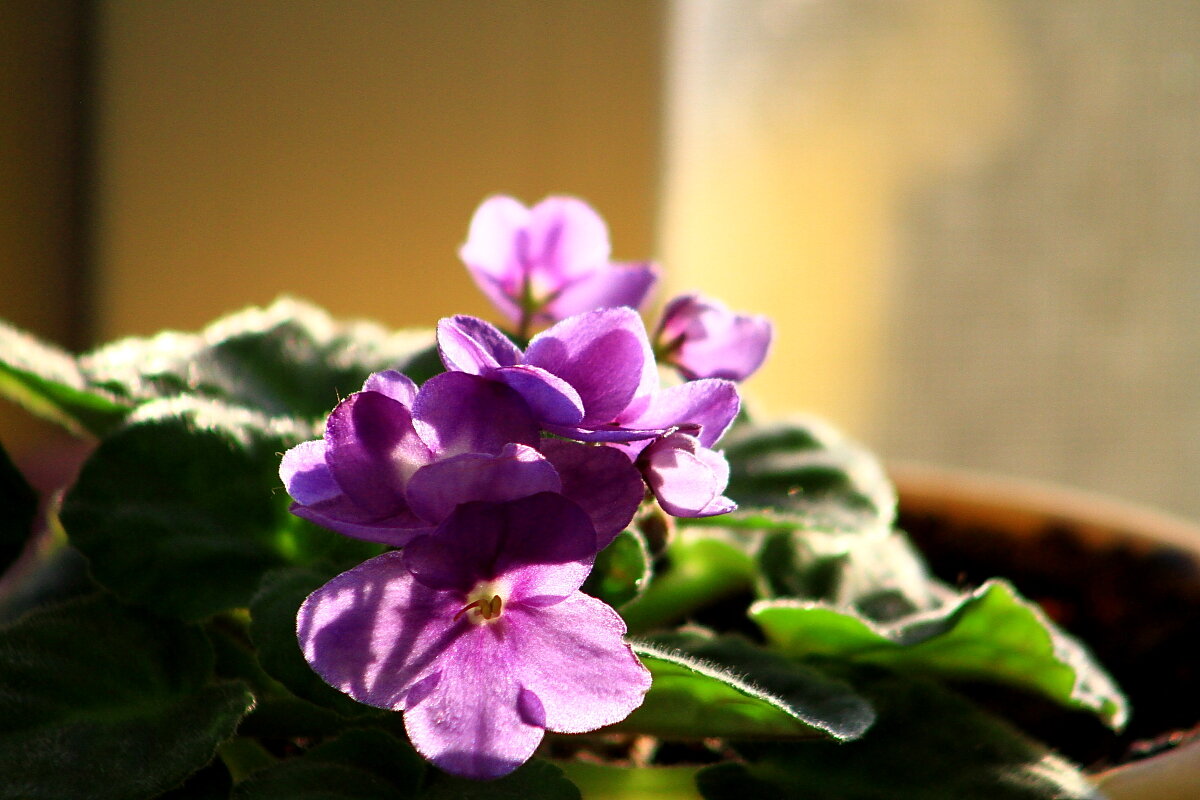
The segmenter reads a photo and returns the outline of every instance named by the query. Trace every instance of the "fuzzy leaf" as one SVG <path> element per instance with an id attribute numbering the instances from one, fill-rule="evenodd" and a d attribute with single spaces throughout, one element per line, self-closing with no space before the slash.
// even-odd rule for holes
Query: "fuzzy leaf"
<path id="1" fill-rule="evenodd" d="M 118 424 L 130 407 L 90 383 L 79 369 L 74 355 L 0 321 L 0 395 L 8 398 L 35 414 L 63 426 L 74 433 L 102 434 Z"/>
<path id="2" fill-rule="evenodd" d="M 876 531 L 889 529 L 895 517 L 896 494 L 875 457 L 859 445 L 846 439 L 826 423 L 811 418 L 803 422 L 762 427 L 745 424 L 734 427 L 721 443 L 732 470 L 726 494 L 739 503 L 739 510 L 713 519 L 712 523 L 731 528 L 780 529 L 799 528 L 828 531 Z"/>
<path id="3" fill-rule="evenodd" d="M 271 419 L 217 403 L 181 398 L 147 404 L 132 415 L 127 426 L 104 440 L 85 466 L 64 505 L 61 517 L 73 544 L 89 558 L 96 579 L 125 599 L 155 607 L 158 612 L 195 620 L 226 609 L 247 605 L 263 574 L 273 568 L 331 558 L 362 560 L 379 552 L 379 546 L 330 533 L 288 514 L 288 499 L 277 479 L 278 454 L 307 435 L 307 429 L 277 418 Z"/>
<path id="4" fill-rule="evenodd" d="M 733 637 L 714 639 L 698 636 L 677 636 L 635 643 L 634 650 L 653 675 L 653 684 L 642 705 L 614 728 L 668 738 L 691 739 L 717 737 L 744 739 L 830 738 L 844 741 L 860 737 L 874 721 L 872 708 L 845 683 L 829 678 L 815 668 L 799 665 Z"/>
<path id="5" fill-rule="evenodd" d="M 316 307 L 287 297 L 265 308 L 248 308 L 218 320 L 197 334 L 166 331 L 150 338 L 130 338 L 113 343 L 79 358 L 79 369 L 89 382 L 133 403 L 190 393 L 250 408 L 269 415 L 286 415 L 322 419 L 341 398 L 360 389 L 367 374 L 387 368 L 412 369 L 414 381 L 427 379 L 434 336 L 431 331 L 391 332 L 367 322 L 338 322 Z"/>
<path id="6" fill-rule="evenodd" d="M 852 682 L 873 701 L 880 717 L 868 736 L 843 745 L 823 742 L 739 744 L 745 763 L 726 762 L 701 770 L 696 779 L 701 793 L 708 800 L 792 800 L 944 800 L 949 797 L 976 800 L 1101 800 L 1098 794 L 1076 767 L 949 690 L 932 683 L 884 673 L 870 675 L 861 671 Z"/>
<path id="7" fill-rule="evenodd" d="M 749 612 L 775 648 L 790 657 L 829 656 L 882 665 L 908 672 L 1005 683 L 1036 692 L 1066 706 L 1090 710 L 1114 728 L 1123 727 L 1128 715 L 1127 700 L 1082 644 L 1057 628 L 1036 605 L 1020 597 L 1010 584 L 995 579 L 941 609 L 909 616 L 888 624 L 877 624 L 851 611 L 817 603 L 792 600 L 760 601 Z"/>
<path id="8" fill-rule="evenodd" d="M 841 608 L 852 608 L 866 618 L 879 622 L 891 621 L 916 612 L 934 609 L 952 595 L 952 591 L 931 576 L 922 558 L 902 532 L 893 530 L 871 535 L 844 532 L 832 533 L 788 530 L 766 532 L 757 556 L 761 573 L 763 593 L 768 597 L 784 597 L 823 602 Z"/>
<path id="9" fill-rule="evenodd" d="M 121 607 L 107 595 L 97 595 L 32 612 L 0 631 L 0 775 L 0 799 L 47 800 L 70 797 L 116 800 L 154 797 L 179 784 L 210 761 L 220 743 L 229 737 L 255 700 L 242 683 L 212 681 L 212 651 L 200 629 Z"/>

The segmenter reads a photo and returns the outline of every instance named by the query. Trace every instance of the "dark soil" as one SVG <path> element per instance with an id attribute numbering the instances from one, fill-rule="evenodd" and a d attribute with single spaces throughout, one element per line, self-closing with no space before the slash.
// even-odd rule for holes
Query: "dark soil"
<path id="1" fill-rule="evenodd" d="M 957 586 L 974 586 L 993 576 L 1007 578 L 1027 597 L 1039 603 L 1051 618 L 1087 644 L 1128 696 L 1133 712 L 1127 729 L 1116 735 L 1088 715 L 1064 711 L 1002 690 L 970 688 L 970 694 L 1013 720 L 1019 727 L 1082 764 L 1098 767 L 1120 763 L 1148 755 L 1194 736 L 1200 719 L 1200 659 L 1195 655 L 1200 638 L 1200 564 L 1187 552 L 1166 546 L 1150 549 L 1119 543 L 1099 551 L 1064 523 L 1049 524 L 1036 536 L 1007 534 L 1003 531 L 966 525 L 934 515 L 905 512 L 902 503 L 899 527 L 907 531 L 938 577 Z"/>

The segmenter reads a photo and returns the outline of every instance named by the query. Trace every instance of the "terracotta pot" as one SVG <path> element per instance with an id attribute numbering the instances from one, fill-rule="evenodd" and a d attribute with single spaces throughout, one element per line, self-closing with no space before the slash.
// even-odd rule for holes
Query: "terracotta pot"
<path id="1" fill-rule="evenodd" d="M 1116 737 L 1091 720 L 1063 712 L 1017 723 L 1090 768 L 1099 787 L 1110 800 L 1195 800 L 1200 797 L 1200 660 L 1191 655 L 1200 637 L 1200 526 L 1150 510 L 1097 495 L 1030 482 L 904 463 L 887 467 L 900 497 L 900 522 L 943 580 L 971 585 L 992 576 L 1007 577 L 1065 628 L 1087 643 L 1128 694 L 1133 712 L 1128 729 Z"/>

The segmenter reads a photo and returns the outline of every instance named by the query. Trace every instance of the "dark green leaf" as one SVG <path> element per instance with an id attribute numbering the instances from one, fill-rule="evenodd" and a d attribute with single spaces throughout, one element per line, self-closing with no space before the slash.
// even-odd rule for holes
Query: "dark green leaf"
<path id="1" fill-rule="evenodd" d="M 268 418 L 217 403 L 183 398 L 147 404 L 130 416 L 129 425 L 104 440 L 83 469 L 64 506 L 61 516 L 72 541 L 90 560 L 95 578 L 120 596 L 187 619 L 199 619 L 220 611 L 247 605 L 263 573 L 272 568 L 336 557 L 361 560 L 380 551 L 378 545 L 348 539 L 298 520 L 287 512 L 288 500 L 277 474 L 280 452 L 308 436 L 308 431 L 280 418 Z"/>
<path id="2" fill-rule="evenodd" d="M 233 782 L 228 770 L 219 758 L 215 760 L 188 778 L 184 784 L 160 796 L 155 800 L 228 800 L 232 790 Z"/>
<path id="3" fill-rule="evenodd" d="M 232 796 L 233 800 L 392 800 L 416 797 L 425 766 L 409 745 L 382 731 L 374 730 L 350 730 L 336 739 L 256 773 L 237 787 Z"/>
<path id="4" fill-rule="evenodd" d="M 342 397 L 359 390 L 369 373 L 390 368 L 410 371 L 415 381 L 429 377 L 433 331 L 392 332 L 367 322 L 335 322 L 320 308 L 286 297 L 265 308 L 249 308 L 216 321 L 198 334 L 166 332 L 144 339 L 124 339 L 79 358 L 80 369 L 90 383 L 136 403 L 190 393 L 257 410 L 266 414 L 322 419 Z"/>
<path id="5" fill-rule="evenodd" d="M 0 776 L 0 798 L 32 800 L 86 797 L 99 800 L 153 797 L 177 786 L 211 760 L 219 744 L 229 737 L 254 700 L 241 683 L 212 681 L 212 652 L 201 630 L 118 606 L 108 595 L 99 595 L 32 612 L 0 632 Z"/>
<path id="6" fill-rule="evenodd" d="M 828 677 L 815 668 L 799 665 L 734 637 L 713 638 L 691 635 L 657 639 L 652 643 L 635 643 L 634 650 L 653 675 L 653 683 L 642 705 L 614 729 L 670 738 L 693 739 L 715 737 L 743 739 L 831 738 L 844 741 L 860 737 L 875 719 L 871 707 L 845 683 Z"/>
<path id="7" fill-rule="evenodd" d="M 790 657 L 834 656 L 910 672 L 1006 683 L 1036 692 L 1064 705 L 1093 711 L 1114 728 L 1122 727 L 1128 715 L 1127 700 L 1083 645 L 1055 626 L 1036 605 L 1020 597 L 1010 585 L 1002 581 L 991 581 L 935 611 L 910 616 L 889 624 L 876 624 L 848 610 L 810 602 L 790 600 L 761 601 L 751 608 L 751 617 L 761 626 L 772 646 Z"/>
<path id="8" fill-rule="evenodd" d="M 631 530 L 624 530 L 597 557 L 592 571 L 581 590 L 615 607 L 619 607 L 637 597 L 646 586 L 650 573 L 650 561 L 645 540 L 641 534 Z"/>
<path id="9" fill-rule="evenodd" d="M 803 422 L 762 427 L 747 424 L 736 426 L 721 442 L 732 471 L 726 494 L 739 503 L 738 511 L 713 519 L 712 525 L 769 529 L 796 528 L 831 531 L 876 531 L 889 529 L 895 516 L 895 493 L 876 459 L 862 447 L 847 440 L 825 423 L 811 418 Z"/>
<path id="10" fill-rule="evenodd" d="M 475 781 L 453 776 L 440 772 L 431 772 L 427 786 L 420 796 L 422 800 L 580 800 L 581 796 L 579 790 L 555 764 L 539 759 L 532 759 L 509 775 L 493 781 Z"/>
<path id="11" fill-rule="evenodd" d="M 0 445 L 0 510 L 0 559 L 0 576 L 4 573 L 18 558 L 32 534 L 37 511 L 38 499 L 36 491 L 30 486 L 10 459 L 4 448 Z"/>
<path id="12" fill-rule="evenodd" d="M 72 354 L 0 322 L 0 396 L 5 396 L 37 415 L 59 424 L 76 433 L 102 434 L 120 422 L 129 408 L 116 398 L 89 384 Z"/>
<path id="13" fill-rule="evenodd" d="M 726 762 L 700 771 L 696 779 L 702 795 L 709 800 L 792 800 L 945 800 L 952 797 L 979 800 L 1100 800 L 1097 794 L 1076 767 L 950 691 L 932 683 L 885 674 L 860 673 L 853 683 L 868 695 L 879 712 L 878 722 L 865 738 L 849 743 L 760 743 L 739 745 L 747 763 Z"/>

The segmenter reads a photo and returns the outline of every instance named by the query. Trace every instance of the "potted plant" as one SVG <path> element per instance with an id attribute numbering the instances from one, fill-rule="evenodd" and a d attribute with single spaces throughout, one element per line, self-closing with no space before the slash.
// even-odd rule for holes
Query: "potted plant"
<path id="1" fill-rule="evenodd" d="M 998 572 L 969 572 L 936 538 L 950 528 L 912 499 L 901 503 L 878 460 L 818 419 L 763 423 L 740 411 L 739 385 L 765 357 L 771 325 L 694 294 L 671 301 L 650 334 L 635 311 L 656 278 L 652 264 L 611 264 L 604 222 L 580 200 L 552 197 L 529 209 L 509 197 L 488 199 L 476 214 L 460 256 L 509 323 L 509 331 L 466 315 L 439 321 L 436 331 L 390 331 L 372 323 L 335 321 L 316 307 L 288 298 L 221 319 L 197 334 L 168 332 L 72 355 L 10 328 L 0 329 L 0 389 L 95 443 L 73 486 L 42 504 L 6 457 L 0 464 L 4 509 L 0 616 L 0 798 L 528 797 L 1101 798 L 1069 742 L 1036 737 L 1062 717 L 1111 743 L 1130 718 L 1126 695 L 1049 600 L 1034 602 Z M 931 547 L 937 578 L 904 530 Z"/>

